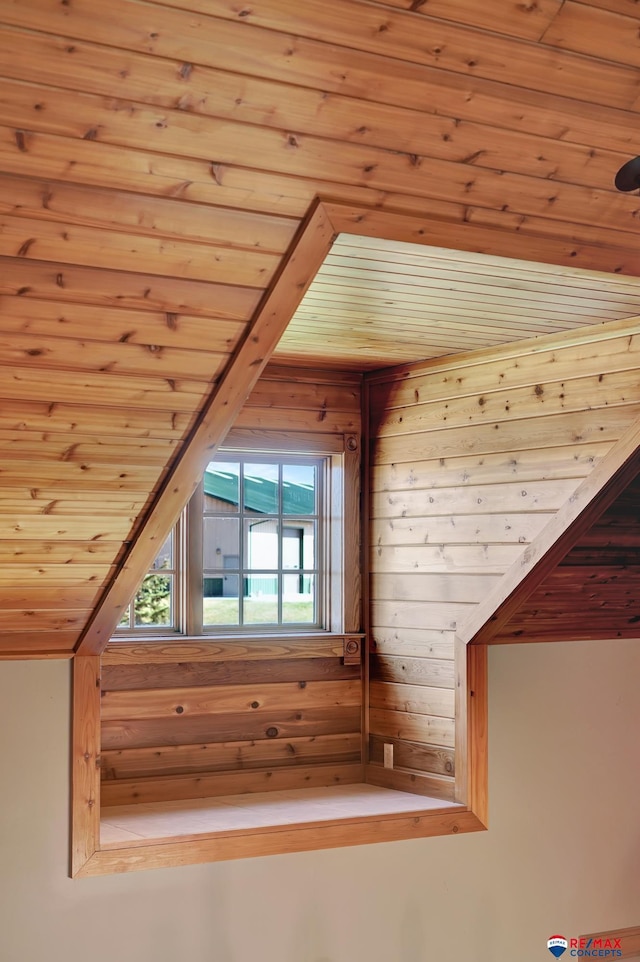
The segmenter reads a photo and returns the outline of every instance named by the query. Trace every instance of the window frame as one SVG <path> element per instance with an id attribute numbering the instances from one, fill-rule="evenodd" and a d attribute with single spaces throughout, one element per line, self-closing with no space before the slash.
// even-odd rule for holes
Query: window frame
<path id="1" fill-rule="evenodd" d="M 225 625 L 204 625 L 203 620 L 203 581 L 205 569 L 203 558 L 203 522 L 205 515 L 203 481 L 191 498 L 187 511 L 188 546 L 187 551 L 187 577 L 188 599 L 186 632 L 190 635 L 217 636 L 221 634 L 250 635 L 293 633 L 317 633 L 327 630 L 327 620 L 331 608 L 329 587 L 325 574 L 327 555 L 326 546 L 329 540 L 331 524 L 325 492 L 328 487 L 332 468 L 331 459 L 325 456 L 303 452 L 257 452 L 247 450 L 231 453 L 223 450 L 208 464 L 225 461 L 237 461 L 243 463 L 276 463 L 280 465 L 291 463 L 312 463 L 318 467 L 317 503 L 316 507 L 318 544 L 316 560 L 316 588 L 317 619 L 310 623 L 276 623 L 272 624 L 244 623 Z M 238 518 L 241 527 L 246 518 L 242 509 L 238 514 L 228 516 Z M 241 585 L 246 567 L 241 566 L 238 575 Z M 280 520 L 284 520 L 286 516 L 279 514 Z M 241 530 L 238 537 L 245 538 Z M 293 521 L 298 515 L 292 515 Z"/>
<path id="2" fill-rule="evenodd" d="M 192 576 L 190 586 L 188 572 L 199 566 L 203 548 L 202 521 L 202 479 L 175 525 L 174 544 L 176 558 L 174 626 L 117 626 L 109 643 L 193 638 L 256 637 L 282 635 L 310 635 L 322 633 L 351 634 L 358 632 L 362 626 L 360 501 L 361 470 L 359 434 L 319 436 L 302 432 L 290 432 L 285 442 L 264 437 L 254 446 L 244 433 L 232 431 L 226 443 L 217 450 L 214 458 L 208 458 L 201 472 L 213 460 L 232 460 L 238 457 L 267 460 L 271 458 L 286 459 L 306 458 L 325 462 L 325 476 L 322 493 L 321 522 L 324 528 L 323 551 L 316 590 L 324 599 L 323 625 L 280 625 L 210 626 L 203 630 L 199 608 L 201 597 L 192 585 L 199 580 Z"/>

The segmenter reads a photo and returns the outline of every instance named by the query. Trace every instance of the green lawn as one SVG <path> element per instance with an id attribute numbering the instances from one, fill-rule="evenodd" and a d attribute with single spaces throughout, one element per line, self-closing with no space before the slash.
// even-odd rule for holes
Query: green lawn
<path id="1" fill-rule="evenodd" d="M 238 625 L 238 600 L 234 598 L 204 598 L 203 603 L 203 619 L 205 625 Z M 244 624 L 273 624 L 277 622 L 277 604 L 274 600 L 256 599 L 244 599 Z M 314 619 L 314 608 L 313 601 L 283 601 L 283 621 L 289 623 L 312 624 Z"/>
<path id="2" fill-rule="evenodd" d="M 203 598 L 203 622 L 205 626 L 238 625 L 238 598 Z M 272 625 L 277 623 L 277 602 L 273 600 L 248 598 L 244 600 L 244 625 Z M 151 608 L 139 598 L 136 604 L 136 625 L 168 625 L 170 613 L 169 600 L 167 596 L 155 598 L 155 603 Z M 283 622 L 289 624 L 314 624 L 314 609 L 313 600 L 307 601 L 283 601 Z M 124 626 L 128 625 L 128 610 L 123 615 L 120 624 Z"/>

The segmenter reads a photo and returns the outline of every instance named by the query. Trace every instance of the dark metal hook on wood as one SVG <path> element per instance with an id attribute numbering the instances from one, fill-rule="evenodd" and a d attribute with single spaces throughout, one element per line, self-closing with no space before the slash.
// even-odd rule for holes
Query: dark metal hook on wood
<path id="1" fill-rule="evenodd" d="M 619 191 L 628 192 L 640 189 L 640 157 L 635 157 L 623 165 L 618 171 L 615 177 L 615 186 Z"/>

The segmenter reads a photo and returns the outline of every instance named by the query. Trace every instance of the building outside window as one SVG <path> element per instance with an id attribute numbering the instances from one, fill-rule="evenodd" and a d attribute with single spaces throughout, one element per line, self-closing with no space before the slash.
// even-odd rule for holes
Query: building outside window
<path id="1" fill-rule="evenodd" d="M 205 469 L 203 492 L 203 590 L 202 624 L 206 628 L 217 626 L 284 625 L 319 626 L 321 622 L 320 600 L 317 588 L 320 556 L 319 517 L 321 462 L 270 461 L 213 461 Z"/>
<path id="2" fill-rule="evenodd" d="M 329 470 L 329 458 L 241 455 L 235 453 L 208 463 L 202 482 L 182 518 L 161 549 L 119 625 L 119 633 L 154 634 L 179 631 L 186 634 L 221 633 L 283 628 L 294 631 L 326 628 L 328 579 L 324 576 L 326 533 L 326 476 Z"/>

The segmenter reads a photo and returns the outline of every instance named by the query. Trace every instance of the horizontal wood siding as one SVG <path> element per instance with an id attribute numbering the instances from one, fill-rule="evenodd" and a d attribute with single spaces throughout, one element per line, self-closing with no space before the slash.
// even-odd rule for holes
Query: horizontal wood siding
<path id="1" fill-rule="evenodd" d="M 315 641 L 285 641 L 281 652 L 276 637 L 273 644 L 254 640 L 246 658 L 237 658 L 237 643 L 230 641 L 227 659 L 224 642 L 210 641 L 146 645 L 144 665 L 138 663 L 139 646 L 115 644 L 104 656 L 102 668 L 102 803 L 108 805 L 328 785 L 361 779 L 361 666 L 346 665 L 331 649 L 319 655 Z"/>
<path id="2" fill-rule="evenodd" d="M 206 637 L 182 641 L 114 643 L 102 657 L 102 804 L 113 804 L 328 785 L 361 779 L 362 666 L 344 664 L 342 638 L 322 633 L 296 638 L 276 635 L 237 639 Z M 255 450 L 283 450 L 340 453 L 345 449 L 344 434 L 359 440 L 361 428 L 361 380 L 358 375 L 319 373 L 273 365 L 268 368 L 247 401 L 226 441 L 228 446 L 252 445 Z"/>
<path id="3" fill-rule="evenodd" d="M 370 554 L 371 633 L 369 663 L 371 679 L 369 768 L 380 768 L 384 743 L 393 743 L 395 764 L 403 769 L 445 775 L 454 767 L 453 667 L 455 631 L 640 412 L 635 362 L 629 363 L 629 352 L 636 350 L 636 323 L 611 322 L 589 332 L 571 332 L 484 352 L 381 372 L 366 379 L 371 441 Z M 563 591 L 577 592 L 581 574 L 575 567 L 559 568 L 553 588 L 544 595 L 548 618 L 539 630 L 548 633 L 561 610 Z M 617 575 L 604 581 L 621 607 L 628 609 L 636 582 Z M 623 530 L 627 519 L 620 502 L 612 522 Z M 591 549 L 587 538 L 572 562 Z M 594 552 L 602 545 L 591 535 Z"/>
<path id="4" fill-rule="evenodd" d="M 640 500 L 640 477 L 636 476 L 580 538 L 559 563 L 554 567 L 493 636 L 492 643 L 527 642 L 554 640 L 581 640 L 592 638 L 638 637 L 638 598 L 640 590 L 640 517 L 638 511 Z M 640 471 L 640 459 L 636 456 L 630 470 Z"/>

